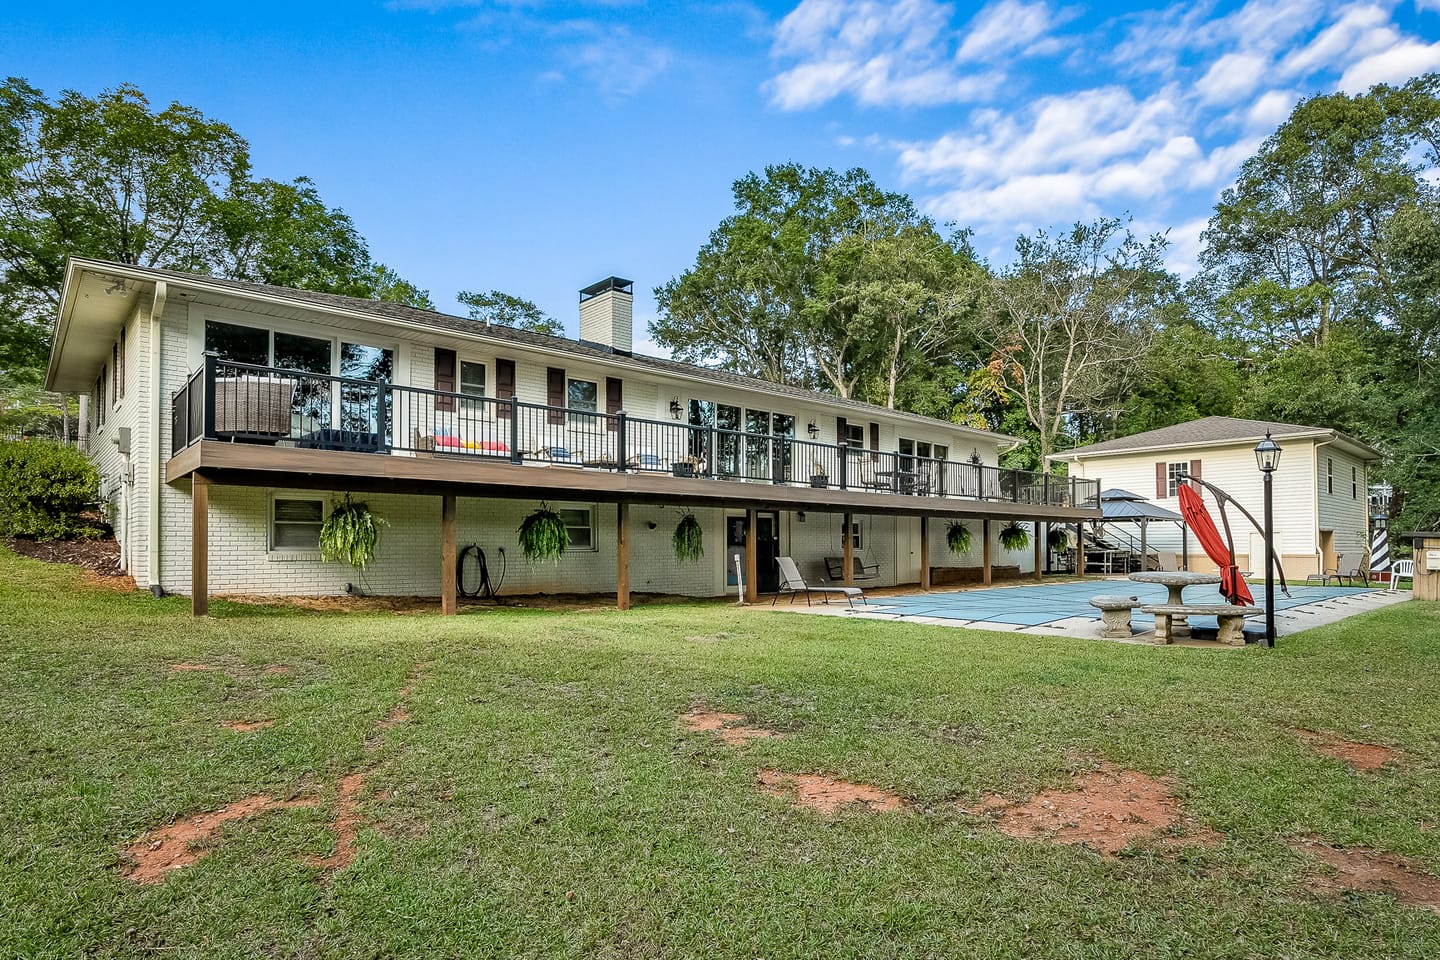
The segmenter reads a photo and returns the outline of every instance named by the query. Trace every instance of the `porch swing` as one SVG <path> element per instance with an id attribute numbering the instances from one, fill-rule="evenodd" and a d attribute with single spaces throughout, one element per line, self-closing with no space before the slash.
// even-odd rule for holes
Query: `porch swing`
<path id="1" fill-rule="evenodd" d="M 880 566 L 878 562 L 865 562 L 870 558 L 868 546 L 869 538 L 862 531 L 860 552 L 852 552 L 852 581 L 874 580 Z M 841 541 L 842 556 L 828 556 L 824 558 L 828 578 L 833 582 L 845 582 L 843 549 L 844 541 Z M 844 530 L 842 536 L 851 536 L 851 530 Z M 854 524 L 860 528 L 861 521 L 857 519 Z M 831 523 L 831 534 L 833 543 L 833 519 Z M 832 518 L 834 514 L 827 515 Z"/>

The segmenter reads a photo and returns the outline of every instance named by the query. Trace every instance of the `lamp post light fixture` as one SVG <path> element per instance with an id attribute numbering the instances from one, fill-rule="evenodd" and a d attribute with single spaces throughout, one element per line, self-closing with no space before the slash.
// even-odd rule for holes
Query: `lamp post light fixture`
<path id="1" fill-rule="evenodd" d="M 818 438 L 820 430 L 815 420 L 811 419 L 808 423 L 806 428 L 810 438 L 814 440 Z"/>
<path id="2" fill-rule="evenodd" d="M 669 411 L 673 419 L 677 421 L 681 419 L 682 407 L 679 397 L 673 397 L 669 403 Z"/>
<path id="3" fill-rule="evenodd" d="M 1266 627 L 1265 634 L 1267 647 L 1273 648 L 1276 642 L 1275 619 L 1274 548 L 1273 525 L 1273 475 L 1277 468 L 1282 450 L 1268 431 L 1254 450 L 1258 467 L 1263 476 L 1264 506 L 1265 575 L 1266 593 Z"/>

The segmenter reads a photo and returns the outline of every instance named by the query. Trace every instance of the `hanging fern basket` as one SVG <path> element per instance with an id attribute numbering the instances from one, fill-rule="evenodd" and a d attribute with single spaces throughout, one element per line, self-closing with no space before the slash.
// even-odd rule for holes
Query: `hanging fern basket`
<path id="1" fill-rule="evenodd" d="M 1066 530 L 1052 527 L 1047 534 L 1047 545 L 1050 550 L 1058 552 L 1068 548 L 1069 542 L 1069 535 Z"/>
<path id="2" fill-rule="evenodd" d="M 348 493 L 334 508 L 322 526 L 320 538 L 322 560 L 347 562 L 361 570 L 374 559 L 380 529 L 387 522 L 370 510 L 365 502 L 354 502 Z"/>
<path id="3" fill-rule="evenodd" d="M 570 545 L 568 530 L 562 518 L 543 501 L 540 506 L 523 520 L 518 529 L 518 542 L 526 561 L 534 565 L 548 560 L 557 564 Z"/>
<path id="4" fill-rule="evenodd" d="M 964 554 L 969 551 L 972 540 L 971 531 L 962 522 L 954 521 L 948 525 L 946 533 L 947 546 L 950 552 L 956 554 Z"/>
<path id="5" fill-rule="evenodd" d="M 703 530 L 698 520 L 693 513 L 686 512 L 679 521 L 672 537 L 672 544 L 677 561 L 692 562 L 700 560 L 704 556 L 703 543 Z"/>
<path id="6" fill-rule="evenodd" d="M 998 541 L 1004 549 L 1012 551 L 1020 551 L 1028 547 L 1030 543 L 1030 533 L 1018 523 L 1012 521 L 998 532 Z"/>

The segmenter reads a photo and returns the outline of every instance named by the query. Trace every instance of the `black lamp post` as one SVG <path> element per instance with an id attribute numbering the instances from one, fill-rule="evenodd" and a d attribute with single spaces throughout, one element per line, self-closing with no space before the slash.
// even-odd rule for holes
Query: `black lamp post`
<path id="1" fill-rule="evenodd" d="M 1264 498 L 1265 580 L 1266 588 L 1266 646 L 1273 648 L 1276 640 L 1275 621 L 1274 547 L 1273 528 L 1273 476 L 1281 456 L 1281 449 L 1268 431 L 1254 450 L 1258 466 L 1263 476 Z"/>

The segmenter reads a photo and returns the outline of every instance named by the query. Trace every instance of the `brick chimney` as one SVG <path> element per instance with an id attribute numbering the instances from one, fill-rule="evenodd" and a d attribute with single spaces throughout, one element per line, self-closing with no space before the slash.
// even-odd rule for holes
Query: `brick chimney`
<path id="1" fill-rule="evenodd" d="M 633 281 L 613 276 L 580 290 L 580 307 L 579 339 L 583 342 L 624 355 L 631 355 L 633 338 Z"/>

